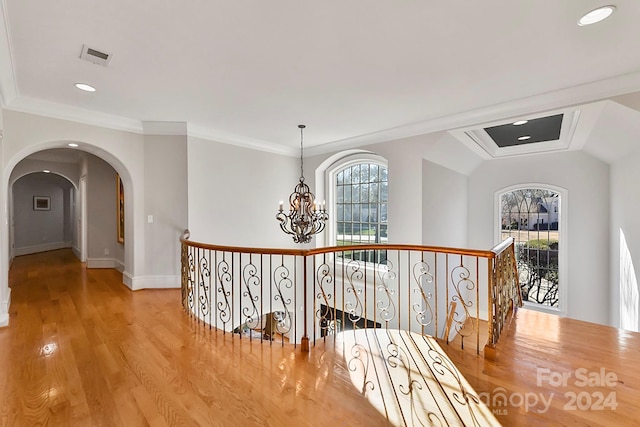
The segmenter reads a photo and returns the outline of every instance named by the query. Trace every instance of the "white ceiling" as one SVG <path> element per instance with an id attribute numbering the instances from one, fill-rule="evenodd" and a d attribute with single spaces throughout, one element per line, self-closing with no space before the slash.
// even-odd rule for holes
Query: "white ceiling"
<path id="1" fill-rule="evenodd" d="M 5 30 L 0 32 L 0 84 L 5 108 L 61 117 L 142 132 L 142 121 L 187 121 L 189 134 L 294 155 L 299 147 L 298 123 L 306 123 L 305 142 L 311 153 L 439 131 L 469 127 L 587 103 L 640 90 L 640 0 L 617 0 L 617 12 L 608 20 L 586 28 L 575 25 L 580 15 L 604 3 L 592 0 L 572 1 L 543 0 L 515 2 L 511 0 L 451 1 L 326 0 L 322 2 L 271 0 L 220 1 L 94 0 L 2 0 Z M 113 55 L 107 68 L 78 59 L 84 44 Z M 73 85 L 81 81 L 97 87 L 96 93 L 79 92 Z M 627 105 L 640 104 L 627 95 Z"/>

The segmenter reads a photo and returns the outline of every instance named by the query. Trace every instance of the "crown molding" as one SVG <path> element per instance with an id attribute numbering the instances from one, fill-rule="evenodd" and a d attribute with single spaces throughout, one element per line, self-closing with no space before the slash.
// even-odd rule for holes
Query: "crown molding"
<path id="1" fill-rule="evenodd" d="M 293 157 L 299 156 L 299 150 L 296 148 L 288 147 L 261 140 L 248 138 L 238 135 L 219 131 L 195 125 L 189 125 L 189 136 L 236 146 L 275 154 Z"/>
<path id="2" fill-rule="evenodd" d="M 142 121 L 142 127 L 144 135 L 159 135 L 182 136 L 187 136 L 188 132 L 187 123 L 182 121 Z"/>
<path id="3" fill-rule="evenodd" d="M 640 91 L 640 72 L 634 72 L 541 94 L 496 104 L 460 113 L 439 117 L 342 140 L 330 142 L 305 149 L 309 156 L 329 153 L 341 150 L 442 131 L 449 131 L 461 128 L 481 126 L 486 123 L 492 122 L 507 121 L 512 118 L 541 114 L 547 111 L 573 107 L 633 92 Z"/>
<path id="4" fill-rule="evenodd" d="M 70 121 L 112 129 L 142 134 L 143 130 L 141 121 L 120 116 L 103 113 L 63 104 L 32 98 L 21 96 L 8 105 L 6 109 L 19 112 L 39 115 L 47 117 Z"/>
<path id="5" fill-rule="evenodd" d="M 503 121 L 516 117 L 531 116 L 548 111 L 571 107 L 633 92 L 640 91 L 640 71 L 575 86 L 516 100 L 500 103 L 464 112 L 430 119 L 341 140 L 333 141 L 305 148 L 307 156 L 319 155 L 389 141 L 442 131 L 449 131 L 467 127 L 480 126 L 484 123 Z M 0 90 L 7 109 L 112 129 L 142 134 L 172 134 L 190 136 L 255 150 L 293 157 L 297 157 L 298 149 L 258 139 L 247 138 L 242 136 L 183 122 L 143 122 L 139 120 L 94 111 L 72 106 L 18 95 L 15 80 L 11 77 L 7 88 L 4 80 L 0 79 Z M 0 35 L 0 67 L 7 65 L 6 56 L 6 48 L 3 56 L 3 43 L 8 41 Z M 151 123 L 171 123 L 166 125 L 155 125 Z M 9 75 L 14 76 L 13 69 Z M 5 4 L 0 0 L 0 6 Z"/>

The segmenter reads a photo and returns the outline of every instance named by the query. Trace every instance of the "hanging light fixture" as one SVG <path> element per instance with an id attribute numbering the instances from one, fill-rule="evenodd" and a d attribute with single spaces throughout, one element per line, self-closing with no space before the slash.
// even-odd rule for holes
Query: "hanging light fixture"
<path id="1" fill-rule="evenodd" d="M 300 179 L 289 199 L 289 213 L 284 213 L 284 208 L 283 201 L 280 201 L 279 210 L 275 218 L 280 222 L 280 227 L 284 232 L 293 236 L 294 243 L 306 243 L 310 242 L 313 235 L 322 231 L 325 227 L 325 223 L 328 219 L 325 202 L 318 204 L 308 185 L 304 183 L 303 164 L 303 130 L 306 125 L 298 125 L 301 137 L 300 148 L 300 168 L 301 172 Z"/>

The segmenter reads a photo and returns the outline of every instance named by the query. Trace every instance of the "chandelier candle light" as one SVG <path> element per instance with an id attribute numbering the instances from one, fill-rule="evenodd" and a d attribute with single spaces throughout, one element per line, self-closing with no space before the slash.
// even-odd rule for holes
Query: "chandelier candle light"
<path id="1" fill-rule="evenodd" d="M 321 232 L 325 227 L 325 223 L 328 219 L 328 215 L 326 211 L 326 205 L 324 201 L 319 205 L 309 187 L 304 181 L 303 166 L 303 130 L 306 125 L 298 125 L 301 137 L 300 148 L 300 165 L 301 173 L 299 182 L 295 187 L 294 191 L 289 198 L 289 213 L 285 215 L 284 208 L 284 202 L 280 200 L 279 211 L 275 217 L 280 223 L 281 229 L 286 233 L 292 235 L 295 243 L 306 243 L 310 242 L 313 235 Z"/>

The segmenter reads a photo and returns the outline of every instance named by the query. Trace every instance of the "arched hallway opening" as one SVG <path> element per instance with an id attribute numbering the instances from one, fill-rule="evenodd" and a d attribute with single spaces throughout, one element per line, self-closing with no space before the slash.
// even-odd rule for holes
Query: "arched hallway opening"
<path id="1" fill-rule="evenodd" d="M 10 257 L 66 247 L 71 247 L 78 258 L 90 268 L 115 268 L 121 272 L 125 271 L 125 259 L 124 230 L 117 225 L 126 223 L 126 215 L 124 209 L 124 193 L 119 185 L 123 185 L 120 176 L 114 168 L 102 158 L 81 150 L 66 148 L 56 148 L 36 152 L 19 161 L 11 172 L 9 183 L 9 214 L 10 232 L 9 253 Z M 46 209 L 36 209 L 36 199 L 48 202 Z"/>

